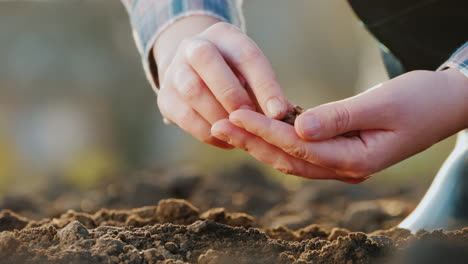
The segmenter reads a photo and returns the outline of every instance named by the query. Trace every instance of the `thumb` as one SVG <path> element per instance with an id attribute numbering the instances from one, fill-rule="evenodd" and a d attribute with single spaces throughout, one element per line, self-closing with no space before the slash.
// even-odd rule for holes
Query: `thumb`
<path id="1" fill-rule="evenodd" d="M 298 135 L 305 140 L 325 140 L 350 131 L 350 124 L 352 117 L 349 110 L 343 101 L 340 101 L 319 106 L 308 110 L 299 116 L 295 122 L 295 128 Z"/>
<path id="2" fill-rule="evenodd" d="M 390 106 L 386 96 L 380 96 L 380 94 L 374 93 L 371 94 L 366 93 L 347 99 L 322 105 L 308 110 L 299 116 L 295 122 L 295 128 L 298 135 L 305 140 L 324 140 L 353 131 L 372 129 L 389 129 L 393 120 L 395 120 L 391 106 Z"/>

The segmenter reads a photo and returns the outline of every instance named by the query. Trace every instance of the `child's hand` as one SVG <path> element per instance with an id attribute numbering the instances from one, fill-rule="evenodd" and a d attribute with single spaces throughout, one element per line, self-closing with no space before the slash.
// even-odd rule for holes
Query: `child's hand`
<path id="1" fill-rule="evenodd" d="M 164 33 L 155 45 L 156 57 L 159 67 L 161 86 L 158 97 L 158 106 L 163 116 L 200 140 L 219 147 L 230 148 L 233 147 L 213 137 L 210 132 L 212 124 L 219 120 L 227 118 L 229 113 L 239 109 L 245 109 L 264 112 L 269 118 L 280 119 L 285 115 L 288 109 L 288 105 L 281 88 L 267 59 L 262 52 L 250 38 L 237 28 L 227 23 L 216 23 L 206 26 L 212 18 L 204 18 L 200 16 L 186 18 L 175 24 Z M 198 28 L 201 33 L 193 34 L 193 30 Z"/>
<path id="2" fill-rule="evenodd" d="M 309 178 L 326 179 L 334 179 L 351 183 L 360 183 L 372 174 L 424 150 L 441 140 L 463 129 L 468 127 L 468 79 L 456 70 L 450 69 L 442 72 L 416 71 L 409 73 L 384 83 L 380 86 L 345 100 L 319 106 L 304 113 L 297 118 L 294 127 L 251 111 L 240 110 L 231 114 L 229 120 L 222 120 L 213 126 L 212 133 L 219 138 L 237 147 L 247 150 L 258 159 L 283 172 Z M 346 137 L 341 135 L 354 131 L 359 131 L 359 136 Z M 251 134 L 246 134 L 244 129 Z"/>

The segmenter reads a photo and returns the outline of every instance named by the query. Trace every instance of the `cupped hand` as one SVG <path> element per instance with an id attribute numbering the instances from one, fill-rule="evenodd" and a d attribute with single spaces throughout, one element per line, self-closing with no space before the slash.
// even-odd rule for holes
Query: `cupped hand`
<path id="1" fill-rule="evenodd" d="M 248 110 L 240 110 L 230 114 L 229 119 L 217 122 L 212 129 L 213 135 L 224 141 L 249 152 L 258 159 L 285 173 L 316 179 L 334 179 L 350 183 L 360 183 L 375 173 L 426 149 L 441 140 L 463 129 L 468 127 L 468 79 L 456 70 L 450 69 L 442 72 L 415 71 L 386 82 L 354 97 L 316 107 L 305 112 L 296 119 L 295 127 Z"/>
<path id="2" fill-rule="evenodd" d="M 160 72 L 161 88 L 158 95 L 158 106 L 163 116 L 201 141 L 223 148 L 232 148 L 228 144 L 215 138 L 211 134 L 211 127 L 216 121 L 227 118 L 229 114 L 238 109 L 246 109 L 265 113 L 268 117 L 279 119 L 285 115 L 289 106 L 269 62 L 257 45 L 244 33 L 235 26 L 221 22 L 210 26 L 199 34 L 185 39 L 179 44 L 173 55 L 169 63 L 158 64 Z M 161 53 L 161 49 L 157 49 Z"/>

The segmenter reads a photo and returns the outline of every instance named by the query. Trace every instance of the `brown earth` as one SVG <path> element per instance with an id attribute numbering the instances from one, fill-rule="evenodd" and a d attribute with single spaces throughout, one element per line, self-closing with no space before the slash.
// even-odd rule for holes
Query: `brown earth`
<path id="1" fill-rule="evenodd" d="M 34 196 L 6 195 L 0 202 L 0 247 L 0 263 L 468 263 L 468 228 L 451 232 L 434 231 L 429 233 L 424 231 L 412 236 L 409 231 L 393 227 L 411 211 L 417 199 L 414 189 L 405 190 L 399 187 L 380 189 L 374 186 L 311 182 L 292 192 L 269 180 L 252 167 L 245 166 L 234 170 L 227 170 L 214 177 L 204 177 L 192 171 L 146 173 L 135 177 L 105 181 L 95 189 L 83 194 L 69 186 L 58 182 Z M 171 196 L 185 199 L 166 199 Z"/>
<path id="2" fill-rule="evenodd" d="M 295 121 L 298 116 L 304 112 L 304 110 L 303 108 L 299 106 L 296 106 L 286 113 L 286 116 L 280 121 L 282 121 L 291 125 L 294 125 Z"/>

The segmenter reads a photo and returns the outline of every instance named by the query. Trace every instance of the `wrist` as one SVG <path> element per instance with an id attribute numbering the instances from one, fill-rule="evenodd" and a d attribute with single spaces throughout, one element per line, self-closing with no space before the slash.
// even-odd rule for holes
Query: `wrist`
<path id="1" fill-rule="evenodd" d="M 156 41 L 153 47 L 154 54 L 154 58 L 158 67 L 159 75 L 162 79 L 165 69 L 168 67 L 176 53 L 179 44 L 185 39 L 199 34 L 212 25 L 221 21 L 208 15 L 193 15 L 181 19 L 176 22 L 163 31 Z"/>
<path id="2" fill-rule="evenodd" d="M 447 87 L 452 95 L 457 98 L 454 101 L 454 105 L 458 105 L 457 111 L 455 111 L 457 118 L 459 126 L 457 126 L 457 130 L 468 128 L 468 102 L 468 84 L 468 78 L 462 73 L 458 69 L 449 68 L 440 72 L 440 73 L 444 75 L 446 79 Z"/>

